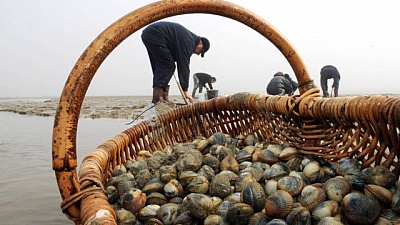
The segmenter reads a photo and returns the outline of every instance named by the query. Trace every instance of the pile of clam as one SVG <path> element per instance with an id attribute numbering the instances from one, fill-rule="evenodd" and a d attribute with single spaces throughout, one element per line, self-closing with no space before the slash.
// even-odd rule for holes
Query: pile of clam
<path id="1" fill-rule="evenodd" d="M 400 219 L 400 191 L 397 187 L 397 177 L 385 167 L 379 166 L 361 169 L 361 164 L 357 161 L 344 158 L 336 162 L 331 162 L 319 157 L 312 157 L 299 154 L 297 150 L 286 143 L 278 144 L 258 140 L 254 135 L 231 137 L 222 133 L 215 133 L 210 138 L 199 137 L 190 143 L 180 143 L 155 152 L 139 151 L 137 160 L 129 161 L 114 168 L 113 175 L 107 182 L 107 192 L 109 200 L 117 215 L 118 224 L 232 224 L 308 224 L 395 224 Z"/>

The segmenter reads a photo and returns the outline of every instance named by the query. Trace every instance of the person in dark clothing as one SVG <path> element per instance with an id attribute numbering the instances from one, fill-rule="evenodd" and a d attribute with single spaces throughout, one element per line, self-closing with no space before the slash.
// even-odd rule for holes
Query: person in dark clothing
<path id="1" fill-rule="evenodd" d="M 198 36 L 183 26 L 177 23 L 161 21 L 151 24 L 144 29 L 141 36 L 143 42 L 147 50 L 149 57 L 153 73 L 153 96 L 152 103 L 156 104 L 160 101 L 168 101 L 169 83 L 177 66 L 179 81 L 185 96 L 190 102 L 193 102 L 193 98 L 188 94 L 190 67 L 190 57 L 194 54 L 201 55 L 202 58 L 210 47 L 210 43 L 207 38 Z"/>
<path id="2" fill-rule="evenodd" d="M 276 72 L 273 77 L 268 84 L 266 90 L 268 94 L 273 95 L 293 95 L 294 91 L 296 90 L 298 86 L 297 82 L 293 81 L 288 74 L 284 74 L 281 72 Z"/>
<path id="3" fill-rule="evenodd" d="M 206 85 L 207 83 L 209 89 L 213 89 L 212 83 L 214 83 L 216 82 L 216 78 L 206 73 L 196 73 L 193 75 L 194 85 L 192 93 L 192 95 L 193 99 L 198 88 L 199 89 L 199 93 L 203 93 L 202 92 L 203 87 L 207 88 Z"/>
<path id="4" fill-rule="evenodd" d="M 329 79 L 333 79 L 334 81 L 332 87 L 334 90 L 334 97 L 338 97 L 339 84 L 340 78 L 340 74 L 336 67 L 335 67 L 331 65 L 327 65 L 323 67 L 322 68 L 320 72 L 320 78 L 321 88 L 323 93 L 323 97 L 329 97 L 327 81 Z"/>
<path id="5" fill-rule="evenodd" d="M 292 93 L 288 95 L 293 95 L 295 91 L 296 91 L 298 87 L 298 83 L 291 78 L 289 74 L 285 73 L 287 74 L 284 74 L 285 78 L 291 83 L 292 87 Z"/>

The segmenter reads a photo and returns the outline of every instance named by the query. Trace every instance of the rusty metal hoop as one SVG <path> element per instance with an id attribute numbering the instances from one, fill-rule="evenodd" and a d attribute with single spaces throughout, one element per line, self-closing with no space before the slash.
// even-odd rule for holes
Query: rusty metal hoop
<path id="1" fill-rule="evenodd" d="M 78 121 L 81 108 L 84 98 L 93 77 L 99 67 L 109 54 L 123 41 L 138 30 L 151 23 L 167 17 L 184 14 L 199 13 L 204 13 L 217 15 L 229 18 L 237 21 L 253 29 L 262 35 L 275 45 L 284 56 L 291 66 L 295 74 L 300 85 L 299 90 L 301 94 L 315 87 L 313 80 L 310 79 L 309 73 L 299 55 L 289 41 L 272 26 L 261 17 L 238 5 L 221 0 L 165 0 L 149 4 L 134 11 L 122 17 L 106 29 L 87 47 L 78 60 L 72 70 L 63 89 L 57 109 L 53 129 L 52 152 L 52 167 L 55 173 L 60 193 L 63 200 L 80 191 L 80 187 L 78 177 L 76 171 L 77 164 L 76 145 L 76 137 Z M 79 217 L 79 207 L 70 207 L 68 210 L 69 215 Z"/>

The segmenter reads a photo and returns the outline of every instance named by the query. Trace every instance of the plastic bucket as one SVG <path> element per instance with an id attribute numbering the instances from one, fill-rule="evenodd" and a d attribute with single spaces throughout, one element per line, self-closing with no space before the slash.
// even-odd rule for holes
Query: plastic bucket
<path id="1" fill-rule="evenodd" d="M 209 100 L 213 98 L 218 97 L 218 90 L 207 90 L 207 99 Z"/>

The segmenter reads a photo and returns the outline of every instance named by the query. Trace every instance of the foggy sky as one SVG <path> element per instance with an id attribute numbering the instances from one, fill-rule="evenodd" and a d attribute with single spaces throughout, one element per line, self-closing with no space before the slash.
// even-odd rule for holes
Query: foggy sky
<path id="1" fill-rule="evenodd" d="M 302 58 L 317 86 L 319 87 L 319 71 L 324 65 L 331 64 L 337 67 L 342 76 L 339 94 L 398 94 L 400 64 L 398 59 L 400 50 L 400 3 L 395 0 L 351 0 L 322 1 L 318 0 L 301 1 L 297 0 L 282 1 L 262 0 L 231 0 L 231 2 L 248 9 L 262 17 L 276 28 L 290 41 Z M 115 21 L 139 7 L 155 1 L 143 0 L 120 0 L 116 1 L 96 0 L 77 1 L 45 0 L 3 0 L 0 9 L 1 36 L 0 47 L 0 97 L 59 97 L 70 72 L 81 54 L 98 35 Z M 198 72 L 206 72 L 218 78 L 214 86 L 222 95 L 245 91 L 256 93 L 265 93 L 265 87 L 275 72 L 282 71 L 294 76 L 292 69 L 281 53 L 270 42 L 255 31 L 236 21 L 223 17 L 206 14 L 192 14 L 171 17 L 164 20 L 180 23 L 198 35 L 207 37 L 212 44 L 204 59 L 194 54 L 191 58 L 191 74 Z M 152 74 L 146 50 L 140 39 L 141 29 L 129 37 L 114 50 L 103 63 L 94 77 L 86 95 L 151 95 Z M 173 78 L 170 83 L 172 94 L 180 94 Z M 190 93 L 194 85 L 190 78 Z"/>

